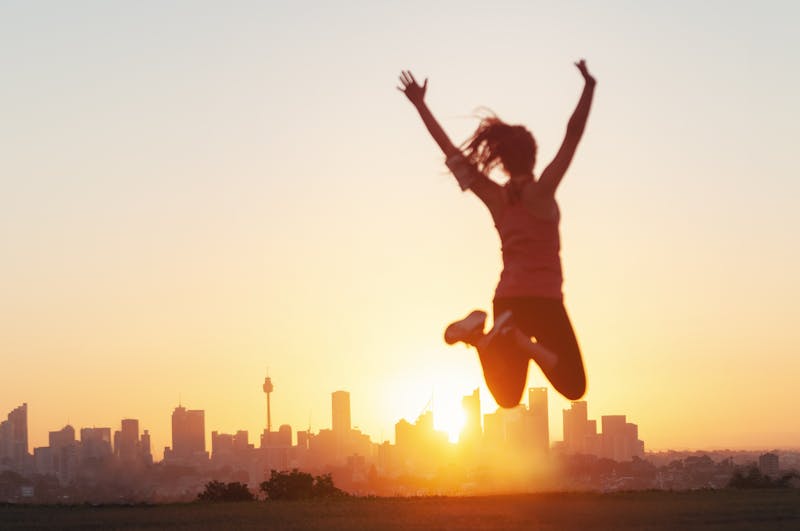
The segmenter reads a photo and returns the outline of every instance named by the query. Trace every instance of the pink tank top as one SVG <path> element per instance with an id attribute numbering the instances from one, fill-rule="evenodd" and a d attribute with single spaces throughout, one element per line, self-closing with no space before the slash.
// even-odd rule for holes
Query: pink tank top
<path id="1" fill-rule="evenodd" d="M 535 216 L 520 200 L 508 204 L 498 220 L 494 221 L 501 240 L 503 267 L 494 298 L 533 296 L 562 299 L 562 273 L 560 257 L 560 246 L 559 225 L 560 215 L 555 198 L 551 198 L 556 214 L 553 220 Z"/>

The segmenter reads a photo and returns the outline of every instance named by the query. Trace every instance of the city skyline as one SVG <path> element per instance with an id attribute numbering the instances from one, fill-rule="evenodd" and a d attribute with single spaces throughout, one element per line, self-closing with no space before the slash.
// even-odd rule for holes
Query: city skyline
<path id="1" fill-rule="evenodd" d="M 430 428 L 442 434 L 449 444 L 463 444 L 466 440 L 484 436 L 489 422 L 494 427 L 493 418 L 501 419 L 522 407 L 531 412 L 536 431 L 544 436 L 544 443 L 535 442 L 530 450 L 534 453 L 549 449 L 555 441 L 550 438 L 551 428 L 546 387 L 528 388 L 526 404 L 524 400 L 517 408 L 506 410 L 498 407 L 494 412 L 484 414 L 481 408 L 480 389 L 476 388 L 472 393 L 461 398 L 462 415 L 456 431 L 452 433 L 441 427 L 435 421 L 435 414 L 429 401 L 416 417 L 411 419 L 403 418 L 397 420 L 391 437 L 379 438 L 373 434 L 364 433 L 372 442 L 396 444 L 395 435 L 398 423 L 411 425 L 424 418 L 430 424 Z M 188 409 L 180 402 L 172 411 L 170 443 L 154 450 L 151 447 L 151 430 L 142 428 L 147 441 L 145 453 L 149 455 L 162 455 L 161 459 L 182 459 L 195 454 L 209 453 L 205 450 L 213 446 L 213 434 L 224 434 L 224 430 L 205 427 L 205 409 Z M 88 438 L 108 441 L 116 456 L 126 459 L 140 451 L 137 446 L 140 422 L 138 418 L 121 418 L 121 430 L 115 431 L 112 446 L 111 428 L 99 426 L 95 423 L 90 427 L 78 427 L 82 436 L 86 431 Z M 334 434 L 341 434 L 354 430 L 359 431 L 357 425 L 351 425 L 350 392 L 342 390 L 331 392 L 331 414 L 329 427 L 318 427 L 317 431 L 329 431 Z M 9 412 L 7 421 L 2 421 L 4 425 L 13 426 L 19 431 L 24 418 L 24 441 L 16 441 L 14 450 L 8 449 L 9 454 L 22 452 L 17 446 L 24 445 L 27 451 L 40 446 L 31 442 L 30 434 L 27 401 Z M 302 430 L 280 421 L 280 428 L 289 427 L 289 444 L 300 444 L 295 438 L 299 432 L 314 433 L 309 424 Z M 268 419 L 259 435 L 261 447 L 270 446 L 266 436 L 267 432 L 278 434 L 278 430 L 272 431 Z M 48 431 L 47 439 L 51 444 L 54 433 L 71 430 L 73 437 L 77 429 L 68 422 L 57 431 Z M 247 441 L 250 430 L 235 429 L 230 436 L 234 438 L 242 433 Z M 582 404 L 584 417 L 587 411 L 585 400 L 572 402 L 572 406 Z M 566 430 L 561 442 L 568 440 Z M 164 440 L 164 434 L 157 439 Z"/>
<path id="2" fill-rule="evenodd" d="M 455 442 L 434 426 L 434 414 L 428 404 L 414 420 L 399 419 L 394 426 L 394 442 L 378 440 L 352 426 L 350 393 L 341 389 L 330 394 L 330 429 L 298 430 L 285 423 L 273 430 L 269 412 L 260 437 L 245 430 L 228 433 L 205 429 L 205 411 L 177 405 L 171 413 L 171 445 L 165 448 L 161 461 L 153 458 L 150 430 L 140 426 L 139 419 L 123 418 L 117 431 L 107 427 L 75 428 L 70 425 L 48 433 L 48 445 L 28 449 L 27 402 L 11 411 L 0 425 L 0 472 L 38 484 L 39 494 L 29 489 L 26 496 L 44 499 L 55 487 L 83 492 L 95 500 L 117 495 L 166 500 L 190 498 L 207 478 L 230 476 L 253 486 L 267 479 L 273 471 L 303 470 L 318 473 L 333 473 L 353 488 L 368 488 L 372 492 L 405 491 L 411 484 L 427 484 L 435 477 L 440 489 L 465 492 L 548 489 L 560 482 L 578 480 L 557 471 L 571 455 L 580 460 L 590 456 L 636 467 L 645 456 L 643 440 L 638 440 L 638 426 L 626 422 L 624 414 L 602 416 L 602 431 L 598 431 L 596 422 L 587 420 L 587 402 L 573 402 L 571 411 L 564 410 L 565 426 L 562 441 L 551 441 L 547 411 L 548 389 L 540 387 L 528 389 L 530 407 L 498 408 L 492 413 L 482 415 L 479 388 L 460 399 L 465 421 Z M 275 390 L 269 377 L 261 387 L 268 396 Z M 577 408 L 583 414 L 570 421 L 566 417 Z M 473 483 L 476 476 L 485 478 L 480 488 Z M 205 444 L 210 431 L 211 445 Z"/>
<path id="3" fill-rule="evenodd" d="M 449 397 L 448 407 L 452 404 L 460 404 L 456 413 L 452 408 L 440 410 L 450 417 L 439 421 L 433 407 L 436 402 L 434 395 L 430 396 L 426 404 L 420 409 L 420 413 L 431 412 L 435 430 L 445 434 L 450 443 L 458 443 L 464 431 L 470 424 L 470 411 L 474 406 L 468 405 L 478 403 L 480 410 L 471 414 L 480 416 L 479 429 L 485 429 L 484 424 L 497 410 L 491 411 L 487 408 L 496 407 L 490 393 L 478 387 L 469 395 L 461 397 Z M 567 419 L 576 405 L 583 408 L 581 414 L 585 423 L 587 421 L 586 398 L 567 403 L 569 409 L 561 409 L 561 405 L 548 404 L 547 387 L 530 387 L 523 397 L 519 407 L 534 408 L 539 419 L 538 424 L 542 433 L 547 433 L 549 445 L 555 441 L 549 437 L 549 433 L 561 433 L 573 429 Z M 329 424 L 321 423 L 310 423 L 293 425 L 288 422 L 278 421 L 279 425 L 288 425 L 307 430 L 333 430 L 338 417 L 339 432 L 346 426 L 348 430 L 352 428 L 358 429 L 358 423 L 350 424 L 350 392 L 340 390 L 332 392 L 331 399 L 332 412 Z M 251 433 L 259 433 L 260 430 L 220 427 L 205 429 L 204 415 L 207 409 L 195 410 L 188 410 L 182 405 L 184 400 L 180 399 L 172 414 L 173 431 L 175 423 L 175 412 L 180 411 L 190 415 L 199 415 L 200 431 L 204 432 L 203 447 L 211 448 L 212 432 Z M 738 447 L 724 444 L 719 446 L 709 447 L 651 447 L 649 451 L 661 452 L 666 451 L 763 450 L 767 448 L 800 449 L 800 445 L 777 446 L 771 445 Z M 30 430 L 26 431 L 26 443 L 31 447 L 42 446 L 52 432 L 46 429 Z M 153 455 L 163 458 L 163 450 L 173 446 L 168 436 L 157 432 L 156 441 L 166 443 L 154 446 Z M 385 441 L 394 444 L 394 430 L 390 430 L 388 437 L 382 431 L 380 434 L 368 433 L 369 437 L 377 442 Z M 24 408 L 26 421 L 30 423 L 28 412 L 29 403 L 25 402 L 10 411 L 9 419 Z M 271 418 L 268 401 L 261 415 L 265 420 L 262 424 L 262 429 L 269 425 Z M 271 378 L 267 377 L 262 387 L 262 398 L 269 382 L 270 395 L 275 391 Z M 103 422 L 90 422 L 91 427 L 83 427 L 79 429 L 110 429 L 97 427 Z M 412 422 L 415 416 L 401 417 L 398 421 Z M 591 430 L 596 432 L 597 426 L 594 421 L 590 421 Z M 68 418 L 61 428 L 72 426 Z M 341 413 L 337 414 L 337 401 L 339 411 L 347 410 L 347 414 Z M 487 399 L 480 401 L 481 393 Z M 122 418 L 123 430 L 126 419 Z M 286 399 L 279 394 L 279 400 Z M 31 438 L 31 431 L 36 434 Z M 547 423 L 542 424 L 542 418 Z M 132 421 L 139 422 L 138 418 Z"/>
<path id="4" fill-rule="evenodd" d="M 301 471 L 321 474 L 344 486 L 346 492 L 361 495 L 479 494 L 584 489 L 616 490 L 721 488 L 746 481 L 745 474 L 777 486 L 797 485 L 800 452 L 772 451 L 757 454 L 728 452 L 713 457 L 675 452 L 645 453 L 645 442 L 639 439 L 638 426 L 619 414 L 601 416 L 601 423 L 589 418 L 587 402 L 578 400 L 562 411 L 565 427 L 561 441 L 550 441 L 547 413 L 548 389 L 528 388 L 529 407 L 501 408 L 482 417 L 479 388 L 461 399 L 466 420 L 455 444 L 434 427 L 433 413 L 428 407 L 412 422 L 402 419 L 395 424 L 395 443 L 375 442 L 350 424 L 350 397 L 347 391 L 331 392 L 331 429 L 298 430 L 294 439 L 292 427 L 283 423 L 273 431 L 268 419 L 257 446 L 244 429 L 231 434 L 211 430 L 211 448 L 205 445 L 205 411 L 176 406 L 172 413 L 171 448 L 166 448 L 163 461 L 153 461 L 149 429 L 141 429 L 138 419 L 122 419 L 112 438 L 110 427 L 80 428 L 80 439 L 71 425 L 48 433 L 49 444 L 27 453 L 27 403 L 15 408 L 0 425 L 0 473 L 4 481 L 0 501 L 46 503 L 159 502 L 192 501 L 209 481 L 232 480 L 252 488 L 278 472 Z"/>
<path id="5" fill-rule="evenodd" d="M 460 192 L 437 149 L 394 85 L 401 68 L 429 81 L 427 101 L 456 144 L 471 136 L 482 107 L 531 130 L 539 146 L 536 176 L 555 154 L 582 86 L 573 63 L 584 57 L 598 85 L 582 144 L 558 191 L 565 301 L 584 357 L 589 387 L 585 398 L 597 412 L 624 412 L 637 423 L 650 449 L 798 448 L 800 429 L 791 392 L 800 369 L 796 301 L 800 299 L 800 208 L 796 135 L 800 4 L 793 2 L 556 3 L 444 1 L 418 9 L 386 3 L 286 4 L 245 2 L 233 7 L 205 0 L 146 5 L 43 1 L 0 4 L 0 67 L 4 73 L 0 111 L 0 412 L 28 403 L 32 447 L 47 444 L 47 433 L 65 425 L 119 427 L 119 418 L 136 419 L 149 430 L 155 457 L 170 443 L 167 404 L 205 408 L 205 426 L 226 434 L 257 433 L 266 420 L 264 391 L 253 375 L 273 377 L 272 423 L 320 430 L 330 421 L 330 385 L 351 391 L 352 425 L 378 439 L 392 439 L 395 419 L 415 419 L 432 397 L 436 425 L 452 435 L 461 421 L 461 398 L 478 387 L 482 416 L 494 410 L 475 351 L 443 343 L 446 325 L 476 308 L 489 311 L 502 261 L 488 212 L 474 197 Z M 550 433 L 560 433 L 568 402 L 549 389 Z M 532 363 L 526 387 L 548 387 L 542 372 Z"/>

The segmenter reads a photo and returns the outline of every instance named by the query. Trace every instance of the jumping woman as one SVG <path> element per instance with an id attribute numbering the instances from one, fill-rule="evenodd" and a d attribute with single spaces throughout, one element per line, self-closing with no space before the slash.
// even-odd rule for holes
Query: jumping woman
<path id="1" fill-rule="evenodd" d="M 401 89 L 418 111 L 426 127 L 446 156 L 446 164 L 463 190 L 470 190 L 488 207 L 501 241 L 503 268 L 493 301 L 494 325 L 488 333 L 483 333 L 487 314 L 479 309 L 448 326 L 445 332 L 445 340 L 449 345 L 460 341 L 477 348 L 488 387 L 499 405 L 508 408 L 517 406 L 525 389 L 529 360 L 534 359 L 557 391 L 570 400 L 578 400 L 585 393 L 586 379 L 580 350 L 563 302 L 559 227 L 560 213 L 555 197 L 556 190 L 570 164 L 583 133 L 593 98 L 595 81 L 582 60 L 575 64 L 586 82 L 579 102 L 568 123 L 565 138 L 554 159 L 536 179 L 534 174 L 537 146 L 532 134 L 522 125 L 508 125 L 495 116 L 483 119 L 475 132 L 460 149 L 453 144 L 424 102 L 428 79 L 420 86 L 408 70 L 400 74 Z M 501 186 L 487 176 L 498 166 L 509 179 Z"/>

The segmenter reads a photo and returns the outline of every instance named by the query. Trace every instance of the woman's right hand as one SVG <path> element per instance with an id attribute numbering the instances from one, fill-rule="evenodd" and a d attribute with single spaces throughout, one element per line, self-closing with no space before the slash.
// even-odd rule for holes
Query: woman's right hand
<path id="1" fill-rule="evenodd" d="M 417 82 L 413 75 L 410 71 L 401 71 L 399 78 L 402 86 L 398 86 L 397 89 L 404 93 L 409 100 L 417 107 L 423 104 L 428 82 L 427 77 L 421 87 Z"/>

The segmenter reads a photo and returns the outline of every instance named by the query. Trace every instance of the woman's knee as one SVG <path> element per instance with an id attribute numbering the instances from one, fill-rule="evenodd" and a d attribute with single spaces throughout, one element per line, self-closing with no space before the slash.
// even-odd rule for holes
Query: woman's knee
<path id="1" fill-rule="evenodd" d="M 495 400 L 500 407 L 508 409 L 516 407 L 519 404 L 522 397 L 522 391 L 518 392 L 516 390 L 500 389 L 493 392 L 493 396 Z"/>
<path id="2" fill-rule="evenodd" d="M 553 382 L 555 388 L 566 398 L 572 401 L 576 401 L 583 397 L 586 391 L 586 380 L 584 371 L 582 369 L 576 374 L 571 375 L 569 378 L 563 378 Z"/>
<path id="3" fill-rule="evenodd" d="M 511 378 L 487 378 L 487 384 L 497 404 L 503 408 L 514 408 L 519 404 L 523 395 L 526 381 L 525 374 L 521 377 Z"/>

